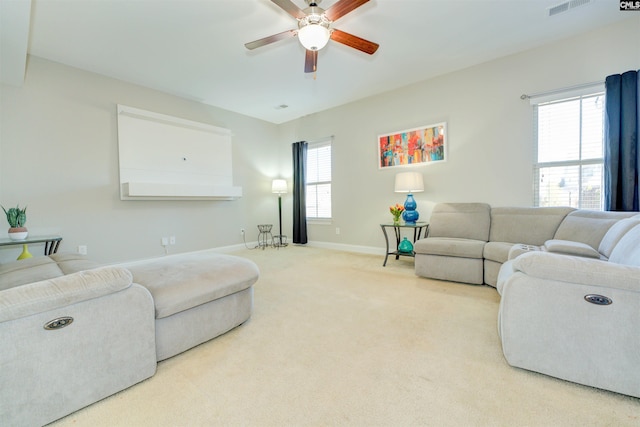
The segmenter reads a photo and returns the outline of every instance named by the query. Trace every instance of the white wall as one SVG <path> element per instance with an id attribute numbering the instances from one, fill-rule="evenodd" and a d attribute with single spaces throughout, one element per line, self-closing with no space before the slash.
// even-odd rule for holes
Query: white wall
<path id="1" fill-rule="evenodd" d="M 330 226 L 309 224 L 310 241 L 369 247 L 384 247 L 384 240 L 378 224 L 391 221 L 388 205 L 403 202 L 406 196 L 392 192 L 395 174 L 405 168 L 377 169 L 377 135 L 444 121 L 448 124 L 449 149 L 447 162 L 416 167 L 425 177 L 425 192 L 415 194 L 421 219 L 428 220 L 433 205 L 438 202 L 478 201 L 498 205 L 530 206 L 533 202 L 532 181 L 533 147 L 532 134 L 532 112 L 529 102 L 520 99 L 521 94 L 529 94 L 604 80 L 605 76 L 640 67 L 640 18 L 635 17 L 619 24 L 595 30 L 586 34 L 547 46 L 486 63 L 296 120 L 280 126 L 282 144 L 289 146 L 293 141 L 315 139 L 322 136 L 334 135 L 333 154 L 333 222 Z M 336 236 L 335 227 L 340 227 L 341 234 Z"/>
<path id="2" fill-rule="evenodd" d="M 500 59 L 306 117 L 278 126 L 198 103 L 33 57 L 29 59 L 26 80 L 22 87 L 0 86 L 0 203 L 5 206 L 28 205 L 27 227 L 34 233 L 59 231 L 64 237 L 61 251 L 75 251 L 78 245 L 87 245 L 90 257 L 104 263 L 164 254 L 159 237 L 175 234 L 178 243 L 170 251 L 179 252 L 240 244 L 239 227 L 246 227 L 248 240 L 257 240 L 257 223 L 277 223 L 277 199 L 270 192 L 271 178 L 280 176 L 291 179 L 291 142 L 334 136 L 333 193 L 334 219 L 332 225 L 309 225 L 310 241 L 383 252 L 384 241 L 378 223 L 390 221 L 389 204 L 404 202 L 404 195 L 393 193 L 393 179 L 399 169 L 377 170 L 377 135 L 441 121 L 448 122 L 449 161 L 418 168 L 425 176 L 425 192 L 416 194 L 421 218 L 427 220 L 434 204 L 443 201 L 482 201 L 497 205 L 532 205 L 532 120 L 529 102 L 520 100 L 521 95 L 603 80 L 607 75 L 640 68 L 640 16 L 635 18 L 542 48 Z M 119 201 L 118 185 L 116 107 L 118 103 L 232 129 L 233 133 L 234 184 L 243 187 L 244 197 L 237 201 Z M 291 238 L 291 193 L 283 198 L 283 233 Z M 0 261 L 16 258 L 19 250 L 0 249 Z"/>
<path id="3" fill-rule="evenodd" d="M 28 205 L 27 227 L 32 234 L 61 233 L 64 238 L 60 251 L 75 252 L 78 245 L 87 245 L 89 256 L 102 262 L 142 258 L 164 254 L 159 238 L 174 235 L 177 242 L 169 251 L 176 252 L 241 244 L 240 227 L 247 229 L 247 239 L 256 241 L 258 232 L 256 224 L 277 222 L 277 200 L 270 192 L 271 179 L 279 175 L 279 156 L 276 147 L 277 126 L 269 123 L 76 69 L 35 57 L 29 57 L 25 84 L 20 87 L 1 85 L 0 176 L 0 204 L 5 206 Z M 118 103 L 227 128 L 233 130 L 233 184 L 242 186 L 244 196 L 238 201 L 120 201 L 119 194 L 116 107 Z M 0 249 L 0 260 L 15 259 L 20 249 Z M 39 253 L 43 248 L 34 246 L 31 253 Z M 9 227 L 3 217 L 0 228 Z"/>

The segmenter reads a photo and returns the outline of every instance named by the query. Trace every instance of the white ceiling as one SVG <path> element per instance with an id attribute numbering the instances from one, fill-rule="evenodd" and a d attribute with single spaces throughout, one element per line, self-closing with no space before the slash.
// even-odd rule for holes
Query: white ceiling
<path id="1" fill-rule="evenodd" d="M 173 94 L 271 122 L 280 123 L 456 70 L 562 39 L 631 17 L 630 12 L 619 12 L 619 0 L 593 0 L 589 3 L 549 18 L 548 9 L 564 0 L 372 0 L 335 22 L 334 27 L 380 44 L 378 51 L 371 56 L 332 41 L 319 54 L 317 76 L 303 73 L 304 50 L 294 38 L 251 51 L 245 50 L 244 43 L 297 27 L 294 19 L 269 0 L 31 0 L 31 8 L 8 7 L 9 1 L 2 0 L 2 80 L 10 80 L 9 64 L 24 73 L 24 58 L 14 52 L 27 48 L 29 54 Z M 323 0 L 319 5 L 327 10 L 337 0 Z M 4 25 L 9 18 L 11 22 L 27 21 L 25 25 Z M 292 0 L 300 9 L 307 6 L 303 0 Z M 28 6 L 30 0 L 12 0 L 16 3 Z"/>

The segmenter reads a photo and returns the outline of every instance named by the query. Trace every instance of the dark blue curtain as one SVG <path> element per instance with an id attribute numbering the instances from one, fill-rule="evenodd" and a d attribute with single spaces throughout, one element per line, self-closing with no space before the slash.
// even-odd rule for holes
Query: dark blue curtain
<path id="1" fill-rule="evenodd" d="M 306 207 L 306 185 L 307 143 L 303 141 L 292 143 L 293 165 L 293 243 L 300 244 L 307 244 L 307 238 Z"/>
<path id="2" fill-rule="evenodd" d="M 606 100 L 605 121 L 605 141 L 604 174 L 605 187 L 604 192 L 605 210 L 614 211 L 638 211 L 640 198 L 639 185 L 640 148 L 638 138 L 640 123 L 640 70 L 608 76 L 605 81 Z"/>

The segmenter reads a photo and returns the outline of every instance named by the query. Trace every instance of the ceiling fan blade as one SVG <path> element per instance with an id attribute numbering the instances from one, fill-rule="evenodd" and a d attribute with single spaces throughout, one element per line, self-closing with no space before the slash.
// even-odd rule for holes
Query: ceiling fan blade
<path id="1" fill-rule="evenodd" d="M 335 41 L 356 49 L 368 54 L 372 54 L 376 52 L 379 46 L 378 44 L 369 41 L 334 28 L 331 34 L 331 39 Z"/>
<path id="2" fill-rule="evenodd" d="M 305 68 L 304 72 L 307 73 L 317 72 L 317 67 L 318 51 L 306 50 L 305 59 Z"/>
<path id="3" fill-rule="evenodd" d="M 325 11 L 325 15 L 330 21 L 334 21 L 345 15 L 369 1 L 370 0 L 340 0 Z"/>
<path id="4" fill-rule="evenodd" d="M 270 0 L 284 10 L 296 19 L 300 19 L 306 16 L 304 12 L 289 0 Z"/>
<path id="5" fill-rule="evenodd" d="M 287 38 L 295 37 L 297 34 L 297 30 L 289 30 L 276 34 L 257 40 L 250 42 L 245 44 L 245 47 L 250 50 L 270 44 Z"/>

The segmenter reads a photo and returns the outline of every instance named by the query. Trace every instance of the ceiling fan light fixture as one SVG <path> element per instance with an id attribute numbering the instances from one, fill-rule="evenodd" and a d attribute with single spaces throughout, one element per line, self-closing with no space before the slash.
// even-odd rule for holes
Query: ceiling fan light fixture
<path id="1" fill-rule="evenodd" d="M 298 21 L 298 28 L 285 31 L 249 43 L 245 43 L 245 47 L 250 50 L 292 37 L 298 37 L 301 44 L 305 49 L 305 56 L 304 73 L 315 73 L 317 70 L 319 51 L 326 46 L 330 39 L 336 42 L 355 49 L 370 55 L 375 53 L 379 45 L 351 34 L 333 28 L 333 22 L 368 2 L 370 0 L 335 0 L 326 11 L 317 5 L 323 0 L 304 0 L 310 6 L 302 10 L 291 0 L 270 0 Z M 594 1 L 592 0 L 570 0 L 574 1 Z"/>
<path id="2" fill-rule="evenodd" d="M 320 24 L 309 24 L 298 29 L 298 37 L 300 42 L 307 50 L 316 51 L 322 49 L 328 43 L 330 36 L 330 32 L 328 28 Z"/>

